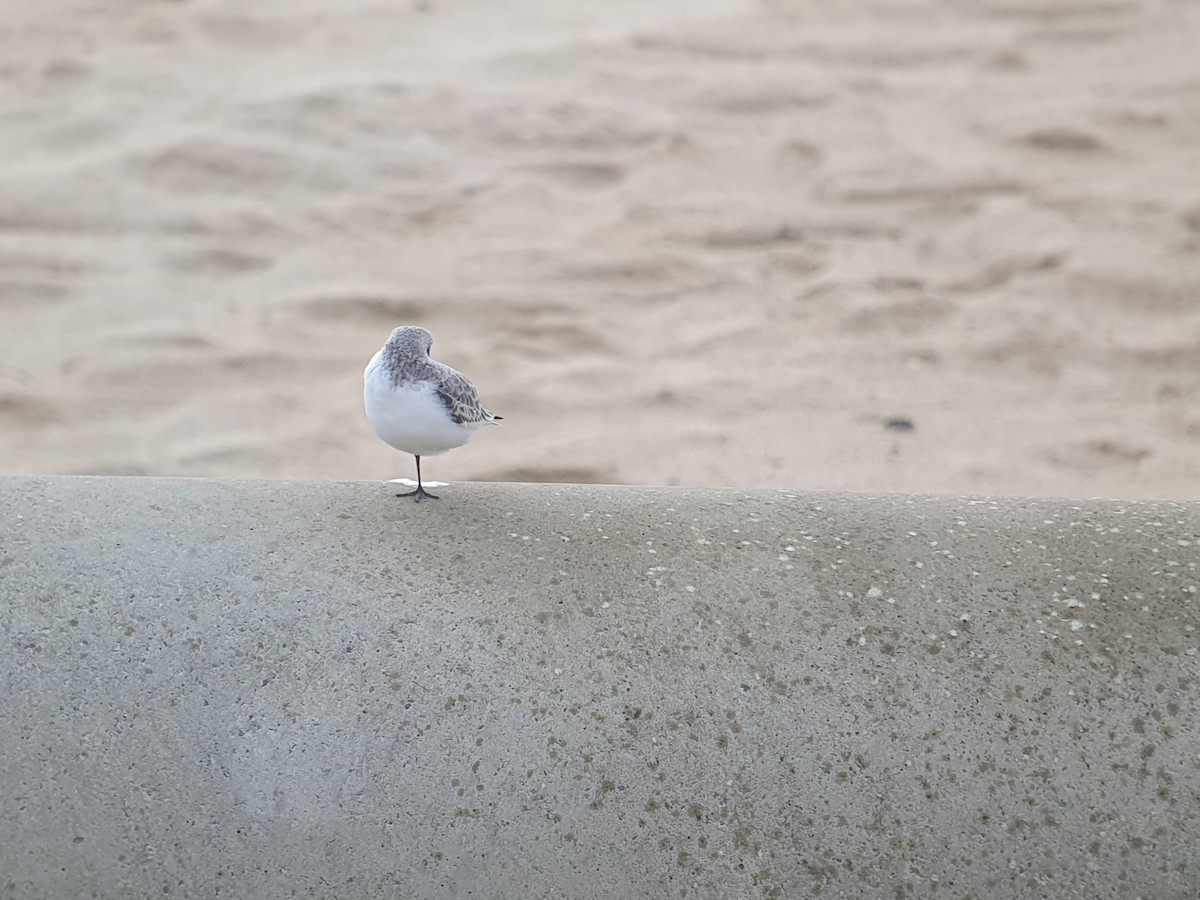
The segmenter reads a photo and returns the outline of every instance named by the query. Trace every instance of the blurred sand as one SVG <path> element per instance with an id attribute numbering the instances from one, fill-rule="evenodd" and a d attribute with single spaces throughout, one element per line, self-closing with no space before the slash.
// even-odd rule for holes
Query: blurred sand
<path id="1" fill-rule="evenodd" d="M 553 480 L 939 492 L 1200 498 L 1200 4 L 1178 0 L 1000 0 L 931 2 L 546 0 L 200 0 L 34 4 L 3 0 L 0 108 L 0 472 L 170 474 L 365 479 L 413 475 L 413 461 L 376 441 L 361 414 L 361 369 L 395 324 L 422 324 L 435 334 L 434 356 L 465 371 L 506 423 L 425 467 L 430 479 Z"/>

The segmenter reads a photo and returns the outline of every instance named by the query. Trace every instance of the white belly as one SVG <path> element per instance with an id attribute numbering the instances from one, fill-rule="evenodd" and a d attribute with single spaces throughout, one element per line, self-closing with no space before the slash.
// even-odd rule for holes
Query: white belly
<path id="1" fill-rule="evenodd" d="M 446 406 L 430 382 L 422 382 L 407 387 L 393 388 L 387 382 L 373 359 L 364 377 L 364 399 L 367 417 L 374 431 L 381 440 L 398 450 L 418 456 L 436 455 L 465 444 L 479 426 L 454 423 Z"/>

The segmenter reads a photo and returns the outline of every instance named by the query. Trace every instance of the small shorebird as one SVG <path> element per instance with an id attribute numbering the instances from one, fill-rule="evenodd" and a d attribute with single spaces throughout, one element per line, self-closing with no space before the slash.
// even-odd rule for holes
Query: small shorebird
<path id="1" fill-rule="evenodd" d="M 416 489 L 396 496 L 414 496 L 417 502 L 424 498 L 439 499 L 422 487 L 420 457 L 439 454 L 465 444 L 479 428 L 497 423 L 502 419 L 483 407 L 471 382 L 458 371 L 431 358 L 432 335 L 420 327 L 405 326 L 394 329 L 385 345 L 374 355 L 364 371 L 364 400 L 367 417 L 376 435 L 395 449 L 415 455 L 418 476 Z"/>

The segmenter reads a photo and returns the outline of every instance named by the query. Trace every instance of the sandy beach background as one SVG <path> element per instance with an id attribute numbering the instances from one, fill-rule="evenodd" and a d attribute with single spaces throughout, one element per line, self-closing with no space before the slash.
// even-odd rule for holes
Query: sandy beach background
<path id="1" fill-rule="evenodd" d="M 0 472 L 378 479 L 413 475 L 413 461 L 377 441 L 361 414 L 361 370 L 395 324 L 422 324 L 435 334 L 434 356 L 466 372 L 505 424 L 426 466 L 428 478 L 1200 499 L 1200 5 L 1186 0 L 896 0 L 697 0 L 680 4 L 629 0 L 185 0 L 31 3 L 3 0 L 0 105 Z"/>

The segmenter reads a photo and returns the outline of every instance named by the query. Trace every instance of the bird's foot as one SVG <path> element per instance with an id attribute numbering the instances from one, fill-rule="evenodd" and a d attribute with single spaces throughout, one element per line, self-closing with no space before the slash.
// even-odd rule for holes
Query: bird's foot
<path id="1" fill-rule="evenodd" d="M 423 498 L 436 499 L 440 499 L 439 497 L 425 490 L 422 486 L 418 485 L 418 487 L 412 491 L 399 493 L 396 494 L 397 497 L 414 497 L 416 502 L 420 502 Z"/>

